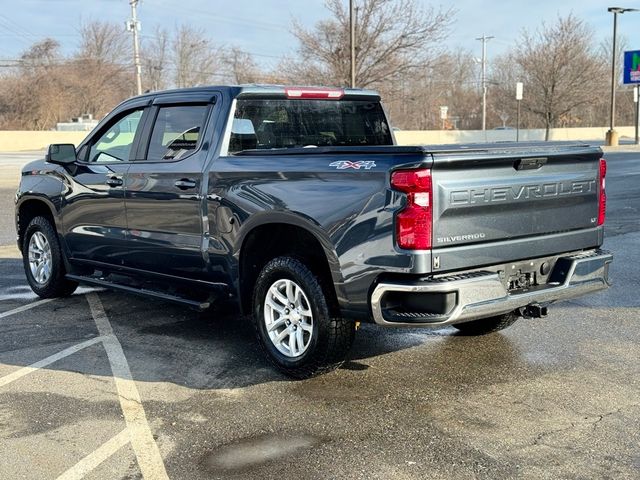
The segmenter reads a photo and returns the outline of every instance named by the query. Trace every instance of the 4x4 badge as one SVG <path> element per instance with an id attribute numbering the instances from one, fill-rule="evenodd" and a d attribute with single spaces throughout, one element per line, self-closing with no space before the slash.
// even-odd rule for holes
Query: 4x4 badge
<path id="1" fill-rule="evenodd" d="M 336 167 L 336 169 L 341 170 L 352 168 L 358 170 L 362 168 L 368 170 L 377 166 L 374 161 L 358 161 L 354 162 L 350 161 L 335 161 L 328 165 L 331 167 Z"/>

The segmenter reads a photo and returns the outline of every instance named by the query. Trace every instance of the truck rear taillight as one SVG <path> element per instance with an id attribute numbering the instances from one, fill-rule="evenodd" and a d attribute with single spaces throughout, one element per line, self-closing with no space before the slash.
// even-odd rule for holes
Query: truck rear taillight
<path id="1" fill-rule="evenodd" d="M 432 190 L 431 171 L 427 169 L 416 169 L 412 170 L 399 170 L 392 173 L 391 178 L 391 187 L 407 194 L 407 202 L 403 209 L 396 216 L 396 240 L 399 247 L 405 249 L 430 249 L 432 245 Z"/>
<path id="2" fill-rule="evenodd" d="M 285 94 L 288 99 L 331 99 L 338 100 L 342 98 L 345 93 L 343 89 L 337 88 L 324 88 L 302 87 L 293 87 L 289 88 L 285 88 Z"/>
<path id="3" fill-rule="evenodd" d="M 598 218 L 597 225 L 603 225 L 605 221 L 606 205 L 606 200 L 605 181 L 607 166 L 605 158 L 601 158 L 599 162 L 599 205 Z"/>

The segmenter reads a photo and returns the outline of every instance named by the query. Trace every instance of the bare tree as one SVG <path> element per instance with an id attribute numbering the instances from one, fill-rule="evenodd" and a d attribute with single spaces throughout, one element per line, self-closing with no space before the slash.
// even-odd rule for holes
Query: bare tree
<path id="1" fill-rule="evenodd" d="M 521 69 L 513 52 L 508 52 L 504 54 L 497 56 L 493 59 L 489 74 L 489 78 L 490 92 L 488 100 L 488 125 L 498 124 L 499 115 L 509 116 L 512 124 L 516 125 L 517 119 L 516 82 L 524 82 Z M 532 128 L 540 123 L 538 118 L 528 110 L 521 110 L 520 124 L 521 128 Z M 526 96 L 528 97 L 530 93 L 527 84 Z"/>
<path id="2" fill-rule="evenodd" d="M 56 123 L 86 113 L 100 117 L 132 93 L 129 64 L 120 63 L 129 50 L 122 40 L 121 30 L 117 25 L 98 22 L 91 22 L 80 29 L 81 39 L 78 51 L 73 56 L 65 57 L 61 54 L 58 42 L 52 39 L 45 39 L 33 45 L 21 55 L 18 67 L 3 79 L 1 98 L 4 128 L 45 129 L 53 128 Z"/>
<path id="3" fill-rule="evenodd" d="M 224 52 L 223 57 L 223 61 L 227 68 L 231 83 L 238 84 L 259 82 L 263 75 L 252 56 L 248 53 L 236 47 L 231 47 Z"/>
<path id="4" fill-rule="evenodd" d="M 438 43 L 445 38 L 454 15 L 452 10 L 436 10 L 430 7 L 425 9 L 418 6 L 416 0 L 361 0 L 356 2 L 357 9 L 356 30 L 356 84 L 361 87 L 369 87 L 427 66 L 436 55 Z M 298 81 L 344 85 L 350 84 L 350 46 L 349 13 L 342 0 L 326 0 L 326 6 L 333 18 L 319 22 L 309 31 L 294 21 L 293 33 L 300 42 L 298 60 L 286 59 L 281 68 L 292 78 Z"/>
<path id="5" fill-rule="evenodd" d="M 443 129 L 443 122 L 440 116 L 440 106 L 448 106 L 448 119 L 444 123 L 445 128 L 454 128 L 461 129 L 480 128 L 479 95 L 476 87 L 475 74 L 477 67 L 470 52 L 460 51 L 454 53 L 446 52 L 433 59 L 429 68 L 420 69 L 411 75 L 403 75 L 389 82 L 385 82 L 377 87 L 381 93 L 393 125 L 405 129 Z"/>
<path id="6" fill-rule="evenodd" d="M 70 104 L 70 116 L 76 116 L 89 113 L 99 117 L 107 113 L 116 104 L 133 93 L 133 69 L 131 63 L 131 46 L 126 35 L 123 35 L 123 29 L 119 24 L 97 21 L 92 21 L 81 26 L 79 48 L 75 55 L 67 61 L 65 82 L 73 91 L 73 100 Z"/>
<path id="7" fill-rule="evenodd" d="M 81 40 L 78 54 L 76 56 L 80 58 L 86 58 L 96 62 L 115 64 L 121 64 L 130 63 L 132 49 L 127 35 L 124 35 L 123 29 L 120 25 L 113 23 L 97 21 L 92 21 L 82 25 L 80 29 Z"/>
<path id="8" fill-rule="evenodd" d="M 142 54 L 143 82 L 144 80 L 146 90 L 159 90 L 167 88 L 168 83 L 167 72 L 169 65 L 169 53 L 170 39 L 169 32 L 163 28 L 157 28 L 153 36 L 150 40 L 143 43 Z"/>
<path id="9" fill-rule="evenodd" d="M 519 67 L 527 93 L 522 105 L 524 109 L 538 116 L 542 121 L 546 130 L 545 138 L 549 140 L 549 130 L 568 118 L 572 112 L 578 108 L 589 104 L 602 95 L 602 84 L 598 80 L 606 75 L 606 67 L 594 52 L 592 43 L 593 33 L 587 25 L 573 15 L 558 19 L 556 23 L 550 26 L 544 25 L 535 33 L 523 32 L 521 39 L 515 50 L 515 61 Z"/>
<path id="10" fill-rule="evenodd" d="M 63 113 L 66 96 L 63 86 L 62 58 L 60 54 L 58 41 L 47 38 L 34 44 L 21 55 L 18 67 L 8 76 L 4 78 L 0 97 L 0 101 L 3 105 L 4 128 L 26 128 L 39 130 L 49 128 Z"/>
<path id="11" fill-rule="evenodd" d="M 50 38 L 46 38 L 35 43 L 20 56 L 20 63 L 22 68 L 26 70 L 51 66 L 60 59 L 60 45 L 57 40 Z"/>
<path id="12" fill-rule="evenodd" d="M 177 31 L 171 45 L 173 67 L 175 72 L 174 83 L 179 88 L 211 83 L 213 78 L 219 78 L 224 75 L 221 71 L 221 49 L 213 45 L 211 41 L 202 30 L 183 25 Z"/>

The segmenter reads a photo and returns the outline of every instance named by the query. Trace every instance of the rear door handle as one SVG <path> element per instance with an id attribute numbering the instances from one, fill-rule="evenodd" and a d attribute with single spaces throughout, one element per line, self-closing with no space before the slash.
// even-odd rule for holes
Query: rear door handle
<path id="1" fill-rule="evenodd" d="M 183 178 L 175 182 L 174 185 L 181 190 L 192 189 L 196 187 L 196 182 L 190 179 Z"/>
<path id="2" fill-rule="evenodd" d="M 115 176 L 107 177 L 106 184 L 112 187 L 123 186 L 123 179 Z"/>

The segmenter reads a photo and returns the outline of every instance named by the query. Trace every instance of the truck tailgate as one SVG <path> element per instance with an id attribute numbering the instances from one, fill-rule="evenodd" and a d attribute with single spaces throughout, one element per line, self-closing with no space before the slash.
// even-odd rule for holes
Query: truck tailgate
<path id="1" fill-rule="evenodd" d="M 472 151 L 433 152 L 434 162 L 432 172 L 434 194 L 433 227 L 433 249 L 517 239 L 593 228 L 597 226 L 599 202 L 599 169 L 600 149 L 587 147 L 538 147 L 524 148 L 491 147 L 481 152 Z"/>

